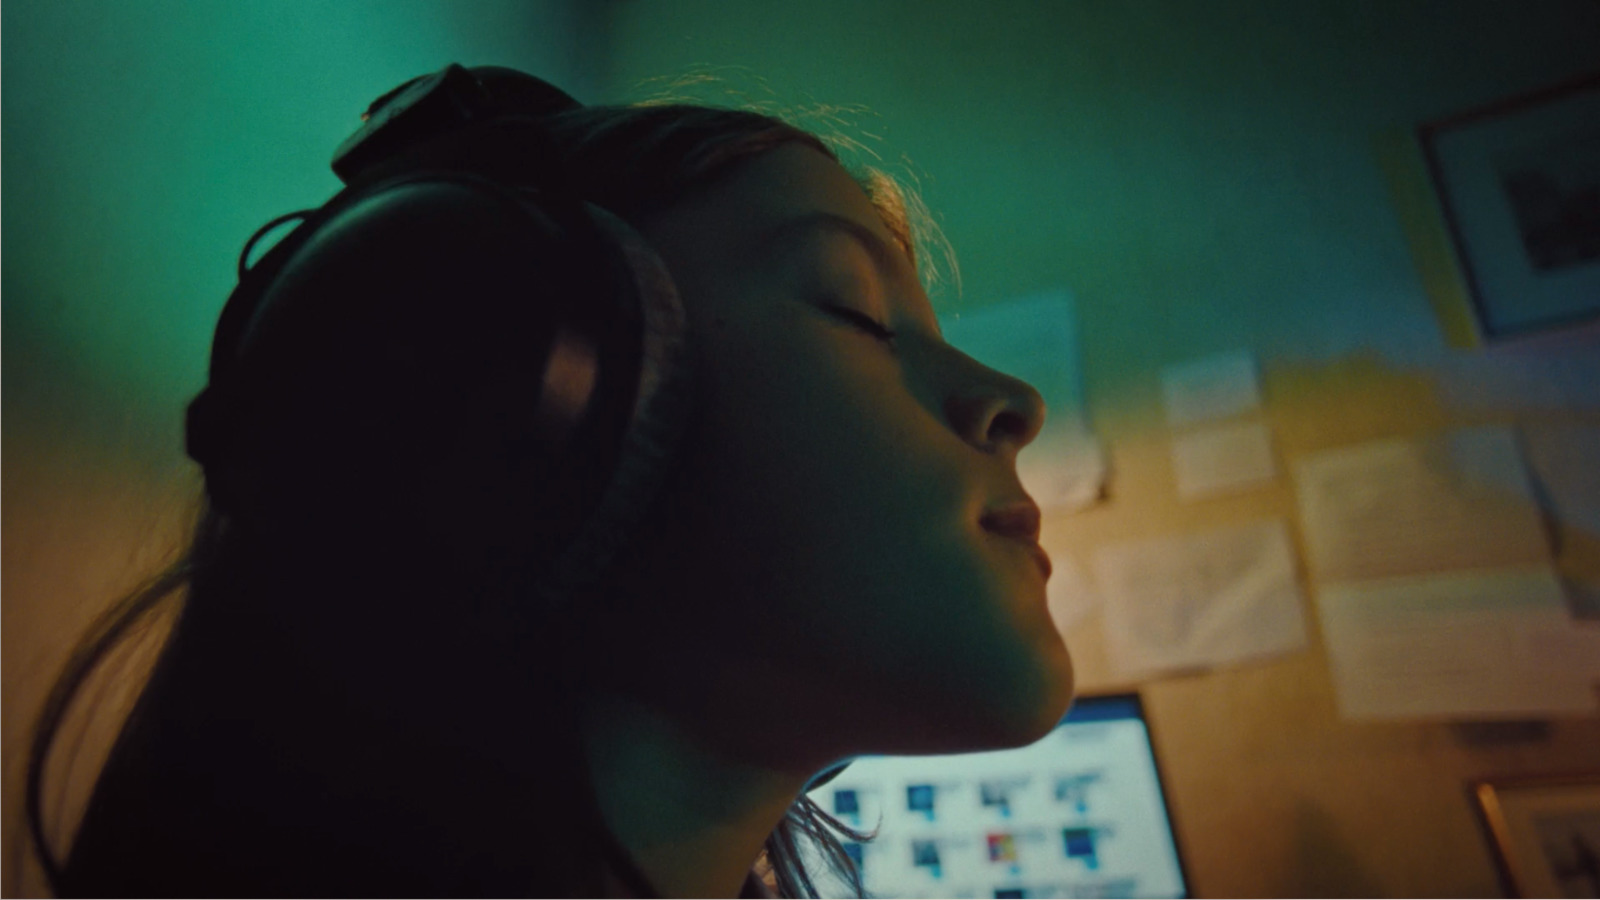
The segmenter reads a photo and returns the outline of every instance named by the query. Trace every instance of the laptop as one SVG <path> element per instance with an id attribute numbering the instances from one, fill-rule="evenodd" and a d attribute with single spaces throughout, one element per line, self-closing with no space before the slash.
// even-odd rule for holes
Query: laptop
<path id="1" fill-rule="evenodd" d="M 826 811 L 858 830 L 879 829 L 875 840 L 844 844 L 861 870 L 869 898 L 1188 897 L 1188 887 L 1143 706 L 1138 693 L 1080 696 L 1054 731 L 1031 745 L 1006 750 L 941 756 L 863 756 L 808 795 Z M 823 897 L 851 897 L 848 887 L 809 851 L 804 857 Z"/>

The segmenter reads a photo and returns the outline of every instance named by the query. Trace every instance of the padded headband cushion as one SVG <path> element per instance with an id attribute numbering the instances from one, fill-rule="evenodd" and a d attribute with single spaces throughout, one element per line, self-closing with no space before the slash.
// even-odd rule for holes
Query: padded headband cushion
<path id="1" fill-rule="evenodd" d="M 557 607 L 566 604 L 573 593 L 595 583 L 628 545 L 661 492 L 680 449 L 692 409 L 695 378 L 688 347 L 687 320 L 681 300 L 666 265 L 644 237 L 618 217 L 593 204 L 586 205 L 591 217 L 623 253 L 635 284 L 642 314 L 642 353 L 638 387 L 633 412 L 625 432 L 615 474 L 595 512 L 553 570 L 543 588 L 547 604 Z"/>

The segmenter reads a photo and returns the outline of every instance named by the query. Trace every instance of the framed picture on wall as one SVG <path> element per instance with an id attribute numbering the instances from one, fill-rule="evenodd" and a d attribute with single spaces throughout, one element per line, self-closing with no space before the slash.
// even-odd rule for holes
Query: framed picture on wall
<path id="1" fill-rule="evenodd" d="M 1600 72 L 1533 93 L 1514 97 L 1419 127 L 1418 139 L 1473 309 L 1477 329 L 1486 344 L 1600 319 Z"/>
<path id="2" fill-rule="evenodd" d="M 1600 897 L 1600 771 L 1592 774 L 1553 777 L 1486 779 L 1471 784 L 1479 814 L 1494 846 L 1497 861 L 1508 886 L 1517 897 Z"/>

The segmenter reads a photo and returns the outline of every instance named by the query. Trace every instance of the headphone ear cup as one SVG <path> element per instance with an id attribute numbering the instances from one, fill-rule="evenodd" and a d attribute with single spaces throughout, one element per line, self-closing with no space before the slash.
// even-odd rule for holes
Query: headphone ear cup
<path id="1" fill-rule="evenodd" d="M 375 541 L 407 540 L 421 547 L 454 548 L 463 565 L 521 566 L 555 558 L 605 493 L 636 403 L 641 327 L 634 278 L 624 273 L 606 232 L 599 232 L 582 210 L 554 211 L 487 180 L 457 174 L 420 177 L 353 202 L 288 258 L 243 334 L 227 388 L 240 430 L 229 461 L 244 516 L 280 533 L 312 536 L 330 544 L 362 540 L 364 530 L 396 532 Z M 586 389 L 566 402 L 564 428 L 550 428 L 549 363 L 563 341 L 586 347 Z"/>
<path id="2" fill-rule="evenodd" d="M 619 217 L 592 203 L 572 206 L 460 173 L 435 173 L 396 183 L 350 201 L 286 258 L 242 332 L 228 369 L 225 401 L 210 387 L 191 409 L 189 443 L 196 450 L 215 443 L 206 424 L 219 401 L 237 434 L 207 466 L 208 490 L 254 523 L 279 532 L 305 529 L 309 521 L 360 540 L 359 523 L 433 521 L 443 529 L 414 529 L 416 541 L 455 545 L 461 565 L 494 565 L 553 608 L 600 579 L 630 543 L 668 478 L 692 413 L 694 385 L 686 315 L 668 267 L 645 238 Z M 452 454 L 477 442 L 499 461 L 475 466 Z M 477 431 L 490 419 L 501 421 L 497 437 Z M 510 487 L 493 479 L 512 472 Z"/>
<path id="3" fill-rule="evenodd" d="M 568 604 L 573 594 L 593 585 L 630 545 L 677 463 L 693 411 L 695 380 L 687 319 L 680 295 L 666 264 L 646 239 L 621 218 L 594 204 L 584 204 L 590 219 L 621 256 L 638 300 L 641 325 L 640 364 L 633 408 L 623 435 L 617 465 L 601 499 L 564 553 L 556 561 L 540 588 L 547 604 L 556 608 Z"/>

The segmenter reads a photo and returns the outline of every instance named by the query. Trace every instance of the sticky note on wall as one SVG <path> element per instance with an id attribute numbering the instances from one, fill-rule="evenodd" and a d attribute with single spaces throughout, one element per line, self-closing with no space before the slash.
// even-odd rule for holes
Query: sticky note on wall
<path id="1" fill-rule="evenodd" d="M 1276 480 L 1277 471 L 1268 428 L 1258 421 L 1199 429 L 1174 439 L 1172 449 L 1174 471 L 1179 498 L 1190 500 L 1237 493 L 1267 486 Z"/>
<path id="2" fill-rule="evenodd" d="M 1164 368 L 1161 373 L 1163 399 L 1168 425 L 1177 428 L 1209 421 L 1223 419 L 1260 409 L 1261 399 L 1256 363 L 1252 354 L 1245 352 L 1234 352 L 1205 358 Z"/>

